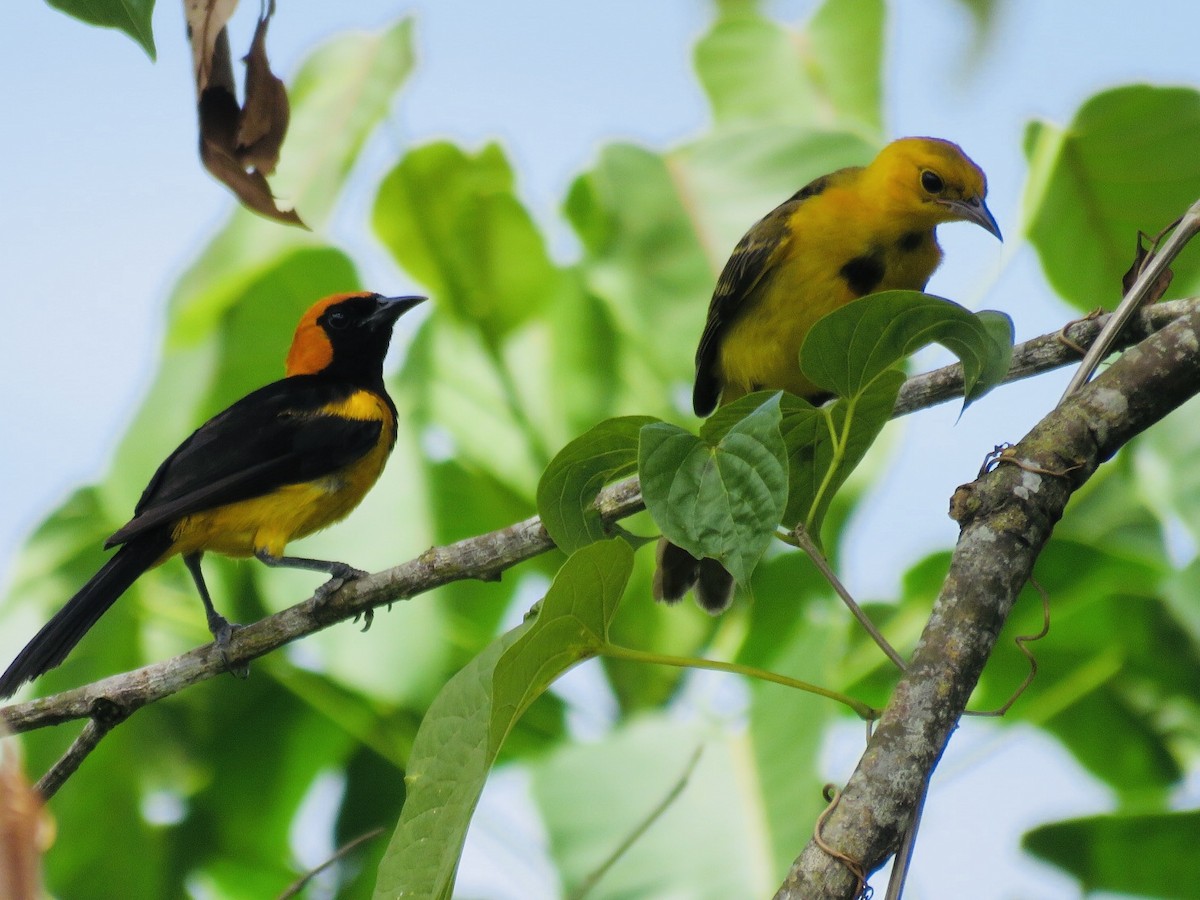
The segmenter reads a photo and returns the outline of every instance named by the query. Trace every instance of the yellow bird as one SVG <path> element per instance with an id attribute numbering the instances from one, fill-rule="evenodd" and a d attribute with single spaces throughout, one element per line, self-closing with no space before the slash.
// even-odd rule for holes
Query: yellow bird
<path id="1" fill-rule="evenodd" d="M 913 136 L 889 143 L 868 166 L 844 168 L 814 180 L 753 225 L 737 245 L 718 279 L 697 352 L 693 404 L 698 417 L 754 391 L 782 389 L 817 403 L 829 398 L 799 370 L 799 353 L 806 334 L 818 319 L 840 306 L 873 292 L 897 289 L 922 290 L 942 259 L 935 227 L 955 220 L 975 223 L 1001 239 L 1001 232 L 985 201 L 987 190 L 985 173 L 955 144 L 941 139 Z M 680 547 L 661 540 L 653 592 L 657 600 L 676 603 L 694 586 L 700 607 L 716 615 L 732 601 L 733 579 L 715 559 L 698 560 Z"/>

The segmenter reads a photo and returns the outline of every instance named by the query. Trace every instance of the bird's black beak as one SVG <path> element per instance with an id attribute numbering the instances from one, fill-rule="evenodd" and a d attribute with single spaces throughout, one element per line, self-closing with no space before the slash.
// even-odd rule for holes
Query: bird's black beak
<path id="1" fill-rule="evenodd" d="M 373 326 L 380 325 L 391 327 L 401 315 L 428 299 L 426 296 L 414 296 L 384 297 L 376 297 L 377 307 L 368 318 L 368 323 Z"/>
<path id="2" fill-rule="evenodd" d="M 952 211 L 959 219 L 976 224 L 1003 241 L 1001 231 L 994 217 L 981 197 L 977 196 L 963 200 L 941 199 L 936 202 Z"/>

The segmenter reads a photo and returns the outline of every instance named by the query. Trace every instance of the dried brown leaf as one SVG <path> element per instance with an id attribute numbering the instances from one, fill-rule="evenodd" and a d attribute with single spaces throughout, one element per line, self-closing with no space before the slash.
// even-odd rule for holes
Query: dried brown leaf
<path id="1" fill-rule="evenodd" d="M 1134 260 L 1131 266 L 1122 277 L 1123 294 L 1128 294 L 1143 270 L 1153 257 L 1153 253 L 1146 247 L 1144 243 L 1149 237 L 1139 230 L 1137 237 Z M 1165 268 L 1150 288 L 1141 305 L 1149 305 L 1157 302 L 1162 298 L 1169 287 L 1174 274 L 1170 268 Z M 1157 238 L 1153 243 L 1157 246 Z"/>
<path id="2" fill-rule="evenodd" d="M 280 150 L 287 130 L 290 112 L 286 89 L 283 82 L 271 72 L 265 46 L 268 18 L 264 17 L 259 20 L 249 53 L 244 59 L 246 66 L 245 98 L 237 136 L 237 147 L 244 166 L 251 167 L 265 175 L 272 174 L 278 162 Z"/>
<path id="3" fill-rule="evenodd" d="M 184 6 L 188 37 L 192 48 L 193 68 L 198 96 L 208 87 L 214 76 L 213 58 L 218 40 L 222 34 L 226 24 L 237 7 L 238 0 L 185 0 Z M 232 91 L 233 83 L 231 66 L 228 73 L 228 86 Z"/>
<path id="4" fill-rule="evenodd" d="M 236 97 L 227 31 L 223 27 L 211 43 L 211 56 L 197 67 L 199 147 L 202 163 L 211 174 L 229 187 L 248 209 L 282 223 L 306 227 L 294 210 L 280 210 L 265 176 L 275 170 L 289 120 L 289 107 L 284 83 L 271 73 L 265 47 L 269 13 L 259 21 L 247 58 L 246 103 L 242 108 Z M 213 11 L 222 0 L 195 0 L 195 5 Z"/>
<path id="5" fill-rule="evenodd" d="M 41 855 L 53 840 L 53 827 L 41 798 L 24 777 L 19 756 L 12 741 L 0 740 L 0 900 L 40 900 L 44 895 L 41 877 Z"/>

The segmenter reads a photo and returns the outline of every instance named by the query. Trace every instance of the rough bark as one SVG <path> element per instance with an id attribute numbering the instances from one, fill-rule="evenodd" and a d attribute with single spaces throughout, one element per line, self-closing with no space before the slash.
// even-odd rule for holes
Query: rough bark
<path id="1" fill-rule="evenodd" d="M 1134 436 L 1151 426 L 1200 390 L 1200 313 L 1195 308 L 1124 354 L 1100 376 L 1051 412 L 992 468 L 973 483 L 960 487 L 951 502 L 951 516 L 961 525 L 960 535 L 947 577 L 919 643 L 858 766 L 822 827 L 823 842 L 871 873 L 890 857 L 912 818 L 916 802 L 958 722 L 1016 598 L 1074 491 Z M 777 900 L 819 900 L 855 897 L 862 885 L 847 866 L 810 841 L 794 863 L 776 896 Z"/>

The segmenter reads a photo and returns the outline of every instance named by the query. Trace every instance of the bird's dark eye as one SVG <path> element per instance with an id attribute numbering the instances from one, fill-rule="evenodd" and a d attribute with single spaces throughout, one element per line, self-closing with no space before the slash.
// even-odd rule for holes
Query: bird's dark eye
<path id="1" fill-rule="evenodd" d="M 331 328 L 340 330 L 345 328 L 349 323 L 349 317 L 342 311 L 335 310 L 329 314 L 326 321 Z"/>
<path id="2" fill-rule="evenodd" d="M 921 174 L 921 183 L 924 189 L 931 194 L 937 194 L 942 192 L 945 186 L 942 178 L 936 173 L 930 170 L 924 170 Z"/>

